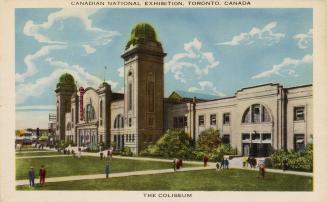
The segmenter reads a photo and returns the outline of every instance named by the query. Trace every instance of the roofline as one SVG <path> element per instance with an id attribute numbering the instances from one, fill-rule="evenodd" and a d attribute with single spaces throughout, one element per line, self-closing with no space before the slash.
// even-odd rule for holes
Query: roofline
<path id="1" fill-rule="evenodd" d="M 254 88 L 265 86 L 269 86 L 267 85 L 272 86 L 277 86 L 275 85 L 279 86 L 283 86 L 278 83 L 264 83 L 266 84 L 261 84 L 247 87 L 241 88 L 241 89 L 236 91 L 236 93 L 241 91 L 249 89 Z"/>
<path id="2" fill-rule="evenodd" d="M 178 95 L 183 99 L 191 99 L 196 98 L 194 99 L 204 101 L 213 100 L 213 99 L 206 99 L 200 98 L 196 96 L 190 97 L 183 97 L 177 92 L 175 92 L 179 90 L 176 90 L 175 90 L 171 92 L 167 98 L 168 98 L 174 93 Z M 206 96 L 215 96 L 213 95 L 207 94 L 197 93 L 195 94 Z M 220 98 L 216 98 L 214 99 L 219 99 Z M 183 91 L 185 92 L 187 92 L 187 91 Z M 182 91 L 184 90 L 180 90 L 181 91 Z M 217 95 L 216 97 L 218 97 Z"/>
<path id="3" fill-rule="evenodd" d="M 295 86 L 286 88 L 284 89 L 293 89 L 297 88 L 308 87 L 313 86 L 312 82 L 311 84 L 307 84 Z"/>

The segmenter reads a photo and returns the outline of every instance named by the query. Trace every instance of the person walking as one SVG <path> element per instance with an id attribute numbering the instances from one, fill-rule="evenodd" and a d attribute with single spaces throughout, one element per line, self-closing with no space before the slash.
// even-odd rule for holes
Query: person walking
<path id="1" fill-rule="evenodd" d="M 40 170 L 39 170 L 40 184 L 43 185 L 44 185 L 45 181 L 46 173 L 46 169 L 45 171 L 44 165 L 42 165 Z"/>
<path id="2" fill-rule="evenodd" d="M 206 154 L 203 159 L 204 165 L 205 168 L 207 165 L 208 160 L 208 156 Z"/>
<path id="3" fill-rule="evenodd" d="M 224 158 L 220 160 L 222 161 L 220 162 L 221 164 L 220 168 L 223 169 L 225 169 L 225 163 Z"/>
<path id="4" fill-rule="evenodd" d="M 29 186 L 30 186 L 34 187 L 34 183 L 35 175 L 34 168 L 32 167 L 30 167 L 30 169 L 28 173 L 29 182 Z"/>
<path id="5" fill-rule="evenodd" d="M 107 161 L 105 168 L 106 178 L 109 178 L 110 166 L 109 161 Z"/>
<path id="6" fill-rule="evenodd" d="M 103 158 L 103 152 L 101 150 L 100 155 L 100 160 L 104 159 Z"/>
<path id="7" fill-rule="evenodd" d="M 216 164 L 216 171 L 219 171 L 220 169 L 220 164 L 219 159 Z"/>
<path id="8" fill-rule="evenodd" d="M 225 162 L 226 163 L 224 163 L 227 169 L 229 169 L 229 161 L 226 157 Z"/>
<path id="9" fill-rule="evenodd" d="M 173 167 L 175 173 L 176 170 L 176 163 L 177 159 L 174 159 L 173 162 Z"/>
<path id="10" fill-rule="evenodd" d="M 112 160 L 113 148 L 112 146 L 111 146 L 108 151 L 108 155 L 107 155 L 110 160 Z"/>
<path id="11" fill-rule="evenodd" d="M 244 169 L 246 166 L 247 159 L 245 155 L 242 159 L 242 164 Z"/>

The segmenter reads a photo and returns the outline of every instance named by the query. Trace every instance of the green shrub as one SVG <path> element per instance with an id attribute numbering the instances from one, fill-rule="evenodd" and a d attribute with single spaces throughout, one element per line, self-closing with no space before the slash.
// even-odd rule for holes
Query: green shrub
<path id="1" fill-rule="evenodd" d="M 211 153 L 218 148 L 222 141 L 221 140 L 219 131 L 215 129 L 211 128 L 208 129 L 201 132 L 198 138 L 197 145 L 197 149 L 209 153 Z"/>
<path id="2" fill-rule="evenodd" d="M 133 156 L 133 154 L 130 148 L 128 147 L 124 147 L 121 152 L 121 155 L 124 156 Z"/>
<path id="3" fill-rule="evenodd" d="M 272 163 L 272 167 L 275 168 L 282 169 L 283 165 L 282 164 L 283 160 L 286 159 L 288 160 L 288 168 L 291 170 L 312 171 L 313 169 L 313 146 L 312 144 L 308 144 L 303 151 L 300 152 L 290 151 L 279 150 L 274 152 L 271 157 Z"/>

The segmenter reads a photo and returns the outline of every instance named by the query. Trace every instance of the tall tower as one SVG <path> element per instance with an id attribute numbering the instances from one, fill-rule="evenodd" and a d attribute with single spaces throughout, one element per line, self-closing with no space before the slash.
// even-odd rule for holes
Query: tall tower
<path id="1" fill-rule="evenodd" d="M 164 87 L 164 58 L 166 54 L 163 51 L 162 44 L 158 41 L 156 33 L 154 29 L 150 24 L 144 23 L 138 23 L 132 30 L 130 38 L 121 57 L 124 59 L 124 79 L 125 91 L 124 106 L 125 128 L 124 133 L 135 136 L 136 142 L 135 140 L 136 153 L 138 153 L 144 149 L 148 144 L 157 140 L 163 133 L 163 109 Z"/>
<path id="2" fill-rule="evenodd" d="M 65 140 L 65 114 L 70 112 L 71 110 L 71 99 L 74 92 L 76 92 L 76 87 L 75 82 L 73 76 L 67 73 L 61 75 L 57 84 L 55 92 L 56 92 L 56 99 L 57 97 L 56 106 L 57 122 L 56 127 L 57 125 L 56 132 L 56 138 L 59 138 L 59 140 Z"/>

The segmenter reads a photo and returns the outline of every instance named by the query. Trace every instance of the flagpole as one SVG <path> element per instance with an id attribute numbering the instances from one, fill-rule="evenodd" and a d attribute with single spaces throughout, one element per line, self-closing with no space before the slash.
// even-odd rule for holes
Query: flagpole
<path id="1" fill-rule="evenodd" d="M 106 74 L 107 66 L 104 66 L 104 82 L 106 81 L 106 77 L 105 79 Z"/>

